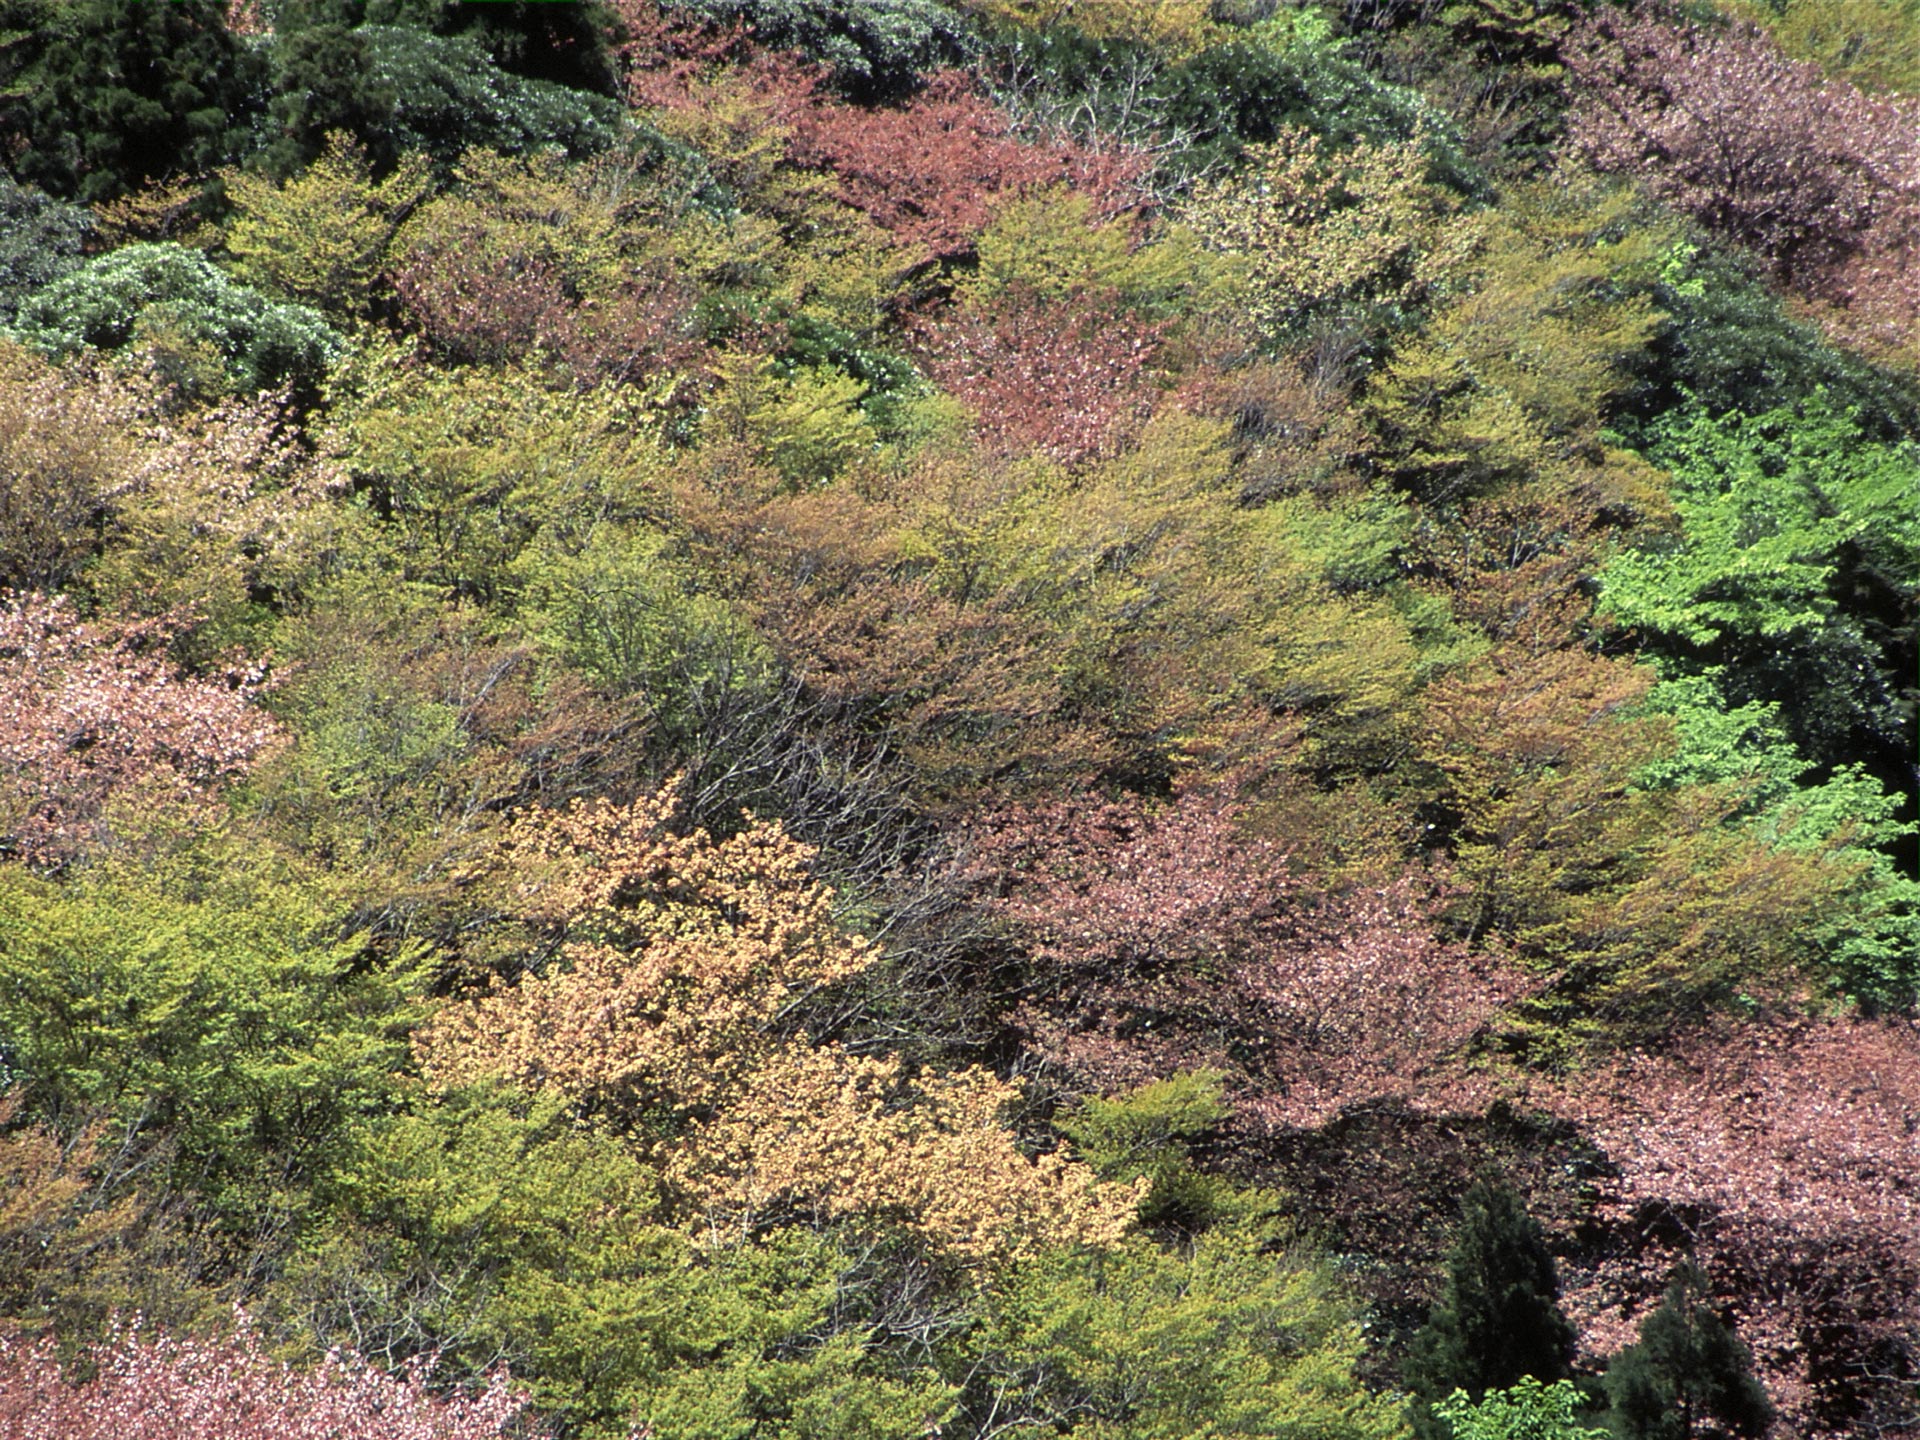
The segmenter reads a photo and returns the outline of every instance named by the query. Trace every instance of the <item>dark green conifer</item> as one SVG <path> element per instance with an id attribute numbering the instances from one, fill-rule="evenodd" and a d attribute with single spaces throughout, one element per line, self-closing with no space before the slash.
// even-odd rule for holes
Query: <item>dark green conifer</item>
<path id="1" fill-rule="evenodd" d="M 1609 1420 L 1622 1440 L 1691 1440 L 1695 1437 L 1758 1436 L 1772 1423 L 1772 1409 L 1762 1388 L 1750 1373 L 1750 1353 L 1712 1308 L 1706 1278 L 1689 1262 L 1677 1269 L 1661 1306 L 1642 1322 L 1639 1341 L 1612 1358 L 1603 1383 L 1613 1407 Z"/>
<path id="2" fill-rule="evenodd" d="M 1476 1401 L 1489 1390 L 1505 1389 L 1528 1375 L 1548 1383 L 1571 1376 L 1575 1331 L 1559 1307 L 1560 1282 L 1541 1229 L 1510 1190 L 1494 1181 L 1480 1181 L 1463 1197 L 1461 1225 L 1449 1256 L 1447 1281 L 1441 1302 L 1415 1339 L 1403 1376 L 1415 1397 L 1413 1419 L 1417 1434 L 1438 1440 L 1450 1430 L 1431 1410 L 1432 1403 L 1462 1388 Z"/>
<path id="3" fill-rule="evenodd" d="M 204 173 L 235 158 L 246 134 L 259 90 L 260 62 L 226 27 L 224 0 L 0 0 L 0 76 L 0 143 L 17 178 L 53 194 L 90 203 L 112 198 L 148 179 Z"/>

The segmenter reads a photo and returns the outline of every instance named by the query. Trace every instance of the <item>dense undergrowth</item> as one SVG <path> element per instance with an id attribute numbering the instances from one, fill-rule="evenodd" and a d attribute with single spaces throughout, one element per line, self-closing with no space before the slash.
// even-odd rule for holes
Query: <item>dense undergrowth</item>
<path id="1" fill-rule="evenodd" d="M 1920 31 L 1912 0 L 1593 6 L 1574 0 L 896 0 L 470 5 L 433 0 L 0 0 L 0 1044 L 0 1434 L 877 1437 L 1858 1437 L 1920 1434 L 1920 914 L 1914 768 L 1920 531 Z"/>

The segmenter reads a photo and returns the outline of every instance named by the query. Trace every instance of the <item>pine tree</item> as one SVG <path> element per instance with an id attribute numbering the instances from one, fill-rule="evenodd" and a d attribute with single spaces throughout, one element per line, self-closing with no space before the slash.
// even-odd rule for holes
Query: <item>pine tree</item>
<path id="1" fill-rule="evenodd" d="M 224 0 L 175 0 L 159 5 L 130 0 L 5 0 L 0 5 L 0 35 L 17 42 L 0 68 L 0 145 L 16 178 L 57 196 L 89 203 L 110 199 L 150 178 L 198 174 L 234 157 L 253 111 L 261 62 L 226 26 Z"/>
<path id="2" fill-rule="evenodd" d="M 1541 1230 L 1512 1192 L 1496 1181 L 1481 1180 L 1463 1197 L 1461 1225 L 1448 1260 L 1448 1274 L 1442 1301 L 1415 1339 L 1403 1376 L 1416 1397 L 1412 1416 L 1417 1435 L 1440 1440 L 1451 1428 L 1431 1410 L 1434 1402 L 1463 1389 L 1477 1402 L 1487 1391 L 1508 1388 L 1528 1376 L 1550 1383 L 1571 1376 L 1576 1333 L 1558 1305 L 1561 1283 Z"/>
<path id="3" fill-rule="evenodd" d="M 1627 1440 L 1689 1440 L 1696 1436 L 1759 1436 L 1769 1427 L 1774 1414 L 1763 1389 L 1751 1375 L 1748 1349 L 1712 1308 L 1706 1277 L 1689 1262 L 1677 1268 L 1662 1305 L 1642 1322 L 1639 1341 L 1613 1357 L 1603 1382 L 1613 1407 L 1610 1419 L 1616 1434 Z"/>

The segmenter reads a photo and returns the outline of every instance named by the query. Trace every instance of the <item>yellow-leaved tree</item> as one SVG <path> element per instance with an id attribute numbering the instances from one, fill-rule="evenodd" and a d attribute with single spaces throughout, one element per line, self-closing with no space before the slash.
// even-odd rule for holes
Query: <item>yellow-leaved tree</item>
<path id="1" fill-rule="evenodd" d="M 311 166 L 280 185 L 258 174 L 235 170 L 222 177 L 237 215 L 226 232 L 224 245 L 242 278 L 336 314 L 359 314 L 369 305 L 375 281 L 399 230 L 434 188 L 429 159 L 416 153 L 404 157 L 391 173 L 376 181 L 364 151 L 348 136 L 334 132 Z"/>
<path id="2" fill-rule="evenodd" d="M 1061 1156 L 1026 1157 L 1002 1119 L 1018 1089 L 977 1068 L 945 1076 L 913 1076 L 897 1058 L 856 1057 L 805 1036 L 795 1017 L 813 992 L 860 975 L 877 960 L 877 948 L 834 923 L 831 892 L 808 875 L 813 852 L 772 822 L 751 821 L 733 837 L 673 833 L 674 788 L 621 807 L 604 801 L 523 815 L 492 858 L 485 883 L 497 890 L 525 972 L 445 1008 L 417 1041 L 429 1082 L 444 1090 L 490 1080 L 561 1095 L 613 1120 L 677 1186 L 689 1215 L 728 1232 L 783 1219 L 857 1219 L 908 1227 L 958 1259 L 989 1259 L 1055 1243 L 1112 1244 L 1130 1226 L 1138 1187 L 1101 1182 L 1087 1166 Z"/>

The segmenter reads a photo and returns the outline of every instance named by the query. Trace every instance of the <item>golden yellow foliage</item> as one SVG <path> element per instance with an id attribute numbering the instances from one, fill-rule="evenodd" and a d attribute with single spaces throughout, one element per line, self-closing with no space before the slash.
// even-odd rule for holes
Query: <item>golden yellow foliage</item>
<path id="1" fill-rule="evenodd" d="M 1148 1182 L 1103 1184 L 1089 1167 L 1059 1153 L 1028 1159 L 1001 1118 L 1019 1099 L 1019 1089 L 978 1068 L 909 1082 L 898 1059 L 857 1057 L 794 1045 L 753 1076 L 739 1100 L 697 1134 L 676 1159 L 675 1172 L 704 1202 L 743 1225 L 757 1214 L 795 1206 L 822 1219 L 858 1216 L 893 1218 L 964 1256 L 987 1259 L 1059 1244 L 1112 1245 L 1129 1229 Z"/>
<path id="2" fill-rule="evenodd" d="M 623 807 L 604 801 L 524 816 L 510 829 L 493 865 L 519 915 L 560 929 L 562 964 L 443 1011 L 418 1041 L 431 1079 L 446 1086 L 494 1076 L 594 1097 L 619 1107 L 694 1109 L 721 1103 L 775 1049 L 774 1023 L 801 993 L 857 975 L 874 961 L 870 944 L 841 934 L 833 924 L 830 891 L 806 875 L 812 852 L 769 822 L 755 822 L 733 838 L 716 842 L 703 831 L 679 837 L 666 828 L 675 800 L 671 789 Z"/>
<path id="3" fill-rule="evenodd" d="M 1019 1092 L 980 1069 L 913 1081 L 896 1058 L 855 1057 L 783 1032 L 783 1023 L 810 990 L 858 976 L 877 960 L 877 948 L 835 926 L 829 890 L 808 875 L 813 853 L 771 822 L 752 822 L 730 839 L 671 833 L 672 786 L 625 807 L 603 802 L 525 815 L 511 828 L 492 860 L 490 878 L 521 920 L 558 936 L 558 962 L 511 985 L 447 1006 L 415 1041 L 430 1083 L 443 1088 L 498 1079 L 583 1100 L 635 1120 L 658 1119 L 654 1154 L 712 1220 L 742 1226 L 776 1206 L 825 1220 L 853 1216 L 909 1225 L 960 1256 L 977 1257 L 1061 1241 L 1105 1243 L 1118 1238 L 1135 1213 L 1133 1190 L 1101 1183 L 1087 1168 L 1057 1155 L 1029 1161 L 1000 1120 Z"/>

